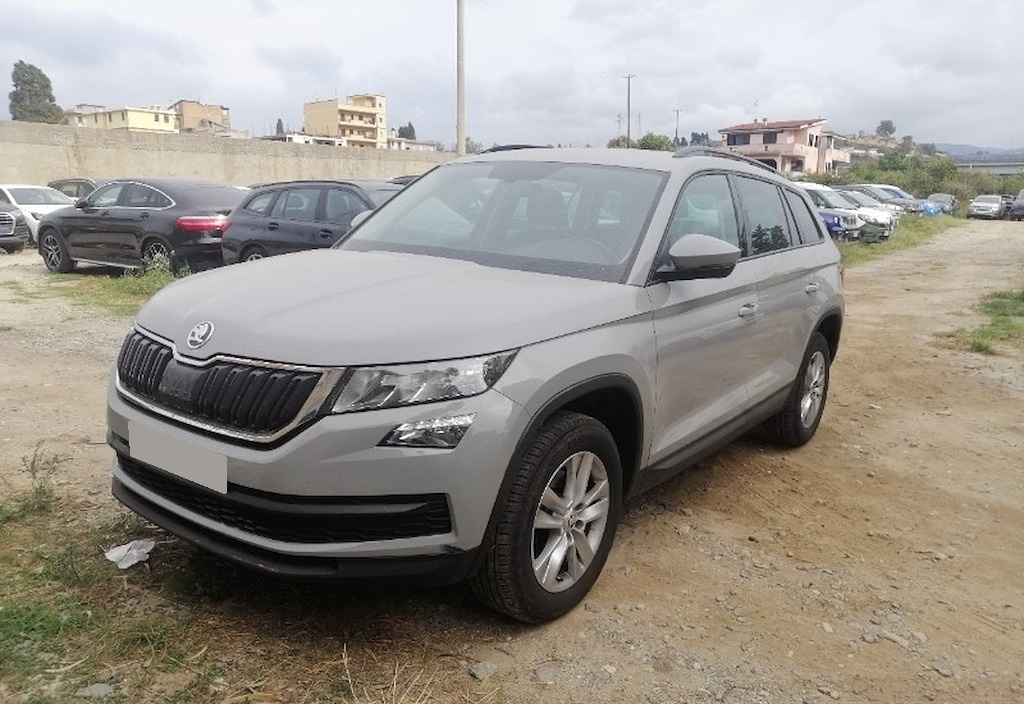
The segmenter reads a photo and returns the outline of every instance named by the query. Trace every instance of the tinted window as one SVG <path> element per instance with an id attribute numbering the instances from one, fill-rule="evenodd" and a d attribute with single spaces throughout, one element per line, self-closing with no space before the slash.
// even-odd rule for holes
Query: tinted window
<path id="1" fill-rule="evenodd" d="M 127 192 L 125 199 L 123 199 L 122 204 L 129 207 L 158 208 L 169 207 L 172 203 L 165 195 L 154 189 L 141 184 L 131 184 Z"/>
<path id="2" fill-rule="evenodd" d="M 10 193 L 13 199 L 18 203 L 22 205 L 64 205 L 72 202 L 65 195 L 54 189 L 48 187 L 44 188 L 11 188 Z"/>
<path id="3" fill-rule="evenodd" d="M 240 203 L 246 194 L 245 190 L 225 185 L 214 184 L 189 187 L 180 191 L 170 191 L 171 195 L 179 202 L 183 201 L 189 205 L 193 206 L 218 210 L 230 210 Z"/>
<path id="4" fill-rule="evenodd" d="M 302 220 L 315 220 L 317 203 L 320 195 L 320 188 L 295 188 L 284 191 L 278 199 L 274 206 L 272 216 L 279 218 Z"/>
<path id="5" fill-rule="evenodd" d="M 98 208 L 114 206 L 117 202 L 119 196 L 127 184 L 121 183 L 113 183 L 98 189 L 89 197 L 89 206 Z"/>
<path id="6" fill-rule="evenodd" d="M 710 174 L 697 177 L 686 184 L 677 201 L 668 230 L 669 242 L 674 242 L 684 234 L 699 233 L 718 238 L 745 250 L 740 240 L 734 205 L 727 177 L 722 174 Z"/>
<path id="7" fill-rule="evenodd" d="M 755 255 L 787 248 L 791 245 L 788 224 L 778 186 L 771 183 L 746 177 L 737 177 L 736 182 L 742 206 L 746 217 L 747 237 L 750 241 L 751 253 Z"/>
<path id="8" fill-rule="evenodd" d="M 244 206 L 247 211 L 264 216 L 269 214 L 270 210 L 278 191 L 268 191 L 270 192 L 261 193 L 255 196 Z"/>
<path id="9" fill-rule="evenodd" d="M 784 190 L 785 197 L 790 207 L 795 223 L 800 242 L 807 244 L 823 239 L 823 235 L 817 226 L 818 218 L 817 214 L 810 211 L 805 201 L 796 194 L 788 190 Z"/>
<path id="10" fill-rule="evenodd" d="M 332 222 L 350 221 L 355 214 L 367 209 L 360 198 L 350 191 L 338 188 L 331 188 L 327 190 L 324 211 L 325 220 Z"/>

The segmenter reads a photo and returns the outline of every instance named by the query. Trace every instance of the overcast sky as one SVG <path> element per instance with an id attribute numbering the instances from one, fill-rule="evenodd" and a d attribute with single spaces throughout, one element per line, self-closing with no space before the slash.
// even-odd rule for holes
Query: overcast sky
<path id="1" fill-rule="evenodd" d="M 873 132 L 883 118 L 892 120 L 899 136 L 912 135 L 917 142 L 966 143 L 984 147 L 1024 147 L 1024 1 L 940 2 L 930 0 L 465 0 L 465 28 L 468 135 L 484 145 L 521 142 L 602 146 L 626 129 L 627 75 L 632 74 L 632 136 L 652 131 L 673 136 L 677 121 L 682 137 L 699 130 L 717 138 L 717 129 L 761 117 L 776 120 L 826 117 L 829 129 L 842 133 Z M 57 103 L 66 108 L 82 103 L 122 106 L 168 105 L 182 98 L 229 106 L 233 126 L 256 135 L 272 133 L 279 116 L 292 129 L 301 129 L 303 101 L 377 92 L 387 97 L 390 128 L 413 122 L 418 137 L 451 145 L 456 137 L 456 0 L 115 0 L 0 0 L 0 65 L 6 74 L 18 59 L 35 64 L 51 78 Z M 6 100 L 0 118 L 9 119 Z"/>

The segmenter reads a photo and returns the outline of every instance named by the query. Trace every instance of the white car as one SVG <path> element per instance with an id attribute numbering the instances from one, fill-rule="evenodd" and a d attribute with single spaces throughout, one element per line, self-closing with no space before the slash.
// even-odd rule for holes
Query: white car
<path id="1" fill-rule="evenodd" d="M 809 182 L 802 182 L 798 184 L 807 191 L 818 207 L 855 215 L 869 225 L 882 230 L 879 234 L 883 237 L 888 237 L 894 225 L 894 212 L 885 208 L 864 206 L 835 189 L 825 185 Z"/>
<path id="2" fill-rule="evenodd" d="M 62 208 L 74 205 L 74 201 L 63 193 L 47 186 L 42 186 L 18 184 L 0 184 L 0 203 L 9 203 L 19 208 L 24 216 L 30 232 L 29 244 L 37 243 L 37 235 L 40 221 L 44 215 Z"/>

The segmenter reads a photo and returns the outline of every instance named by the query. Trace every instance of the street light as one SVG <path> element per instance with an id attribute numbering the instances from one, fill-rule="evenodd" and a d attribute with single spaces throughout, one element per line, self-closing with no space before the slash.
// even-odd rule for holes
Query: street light
<path id="1" fill-rule="evenodd" d="M 626 148 L 631 148 L 631 79 L 637 76 L 634 74 L 628 74 L 624 77 L 627 81 L 627 114 L 626 118 L 627 130 L 627 135 Z"/>

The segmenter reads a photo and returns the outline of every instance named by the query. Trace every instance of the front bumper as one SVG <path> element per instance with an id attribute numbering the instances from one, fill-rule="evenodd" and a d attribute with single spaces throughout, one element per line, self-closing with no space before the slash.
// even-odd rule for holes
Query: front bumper
<path id="1" fill-rule="evenodd" d="M 521 408 L 494 389 L 472 398 L 434 404 L 324 417 L 278 446 L 262 448 L 208 435 L 156 416 L 122 399 L 112 384 L 108 396 L 108 440 L 115 451 L 112 492 L 123 504 L 165 529 L 235 563 L 285 576 L 342 580 L 401 574 L 436 583 L 461 581 L 471 570 L 509 462 L 528 420 Z M 142 424 L 176 442 L 192 444 L 226 457 L 228 492 L 221 494 L 131 457 L 129 422 Z M 381 440 L 400 423 L 475 412 L 474 423 L 455 450 L 379 446 Z"/>

